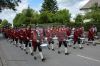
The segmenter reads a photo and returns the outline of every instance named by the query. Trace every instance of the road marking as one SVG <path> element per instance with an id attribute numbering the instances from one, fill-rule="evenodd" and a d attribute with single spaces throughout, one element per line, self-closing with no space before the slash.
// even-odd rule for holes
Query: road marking
<path id="1" fill-rule="evenodd" d="M 77 56 L 90 60 L 98 62 L 100 62 L 100 60 L 95 59 L 88 57 L 83 56 L 81 55 L 77 55 Z"/>

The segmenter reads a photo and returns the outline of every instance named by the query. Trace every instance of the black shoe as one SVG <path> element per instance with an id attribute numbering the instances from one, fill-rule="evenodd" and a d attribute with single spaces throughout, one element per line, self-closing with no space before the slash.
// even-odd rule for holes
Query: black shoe
<path id="1" fill-rule="evenodd" d="M 20 47 L 21 49 L 21 46 Z"/>
<path id="2" fill-rule="evenodd" d="M 31 53 L 32 56 L 35 54 Z"/>
<path id="3" fill-rule="evenodd" d="M 69 45 L 69 47 L 72 47 L 72 45 Z"/>
<path id="4" fill-rule="evenodd" d="M 26 49 L 23 50 L 26 51 Z"/>
<path id="5" fill-rule="evenodd" d="M 88 44 L 87 44 L 88 46 L 90 45 Z"/>
<path id="6" fill-rule="evenodd" d="M 34 56 L 34 60 L 37 60 L 36 56 L 35 58 Z"/>
<path id="7" fill-rule="evenodd" d="M 53 48 L 52 51 L 55 51 Z"/>
<path id="8" fill-rule="evenodd" d="M 65 53 L 65 55 L 69 55 L 69 53 Z"/>
<path id="9" fill-rule="evenodd" d="M 18 47 L 18 45 L 15 46 Z"/>
<path id="10" fill-rule="evenodd" d="M 93 44 L 93 46 L 96 46 L 96 44 Z"/>
<path id="11" fill-rule="evenodd" d="M 83 49 L 83 47 L 80 47 L 80 49 Z"/>
<path id="12" fill-rule="evenodd" d="M 73 47 L 73 49 L 76 49 L 76 47 Z"/>
<path id="13" fill-rule="evenodd" d="M 28 52 L 25 53 L 28 54 Z"/>
<path id="14" fill-rule="evenodd" d="M 58 55 L 59 54 L 62 52 L 58 51 Z"/>
<path id="15" fill-rule="evenodd" d="M 20 49 L 23 50 L 23 48 Z"/>
<path id="16" fill-rule="evenodd" d="M 50 47 L 47 48 L 50 50 Z"/>
<path id="17" fill-rule="evenodd" d="M 47 59 L 43 58 L 42 61 L 43 62 Z"/>

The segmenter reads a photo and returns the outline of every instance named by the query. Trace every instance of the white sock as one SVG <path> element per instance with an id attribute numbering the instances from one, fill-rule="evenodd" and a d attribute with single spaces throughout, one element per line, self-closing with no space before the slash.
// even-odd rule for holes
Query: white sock
<path id="1" fill-rule="evenodd" d="M 93 44 L 95 44 L 95 41 L 93 41 Z"/>
<path id="2" fill-rule="evenodd" d="M 72 45 L 70 44 L 72 43 L 68 42 L 69 45 Z"/>
<path id="3" fill-rule="evenodd" d="M 32 48 L 30 46 L 29 49 L 30 53 L 32 53 Z"/>
<path id="4" fill-rule="evenodd" d="M 29 52 L 29 47 L 27 45 L 26 50 L 26 52 Z"/>
<path id="5" fill-rule="evenodd" d="M 14 46 L 16 43 L 16 41 L 14 41 Z"/>
<path id="6" fill-rule="evenodd" d="M 79 47 L 82 47 L 82 44 L 79 44 Z"/>
<path id="7" fill-rule="evenodd" d="M 65 53 L 68 53 L 68 49 L 66 47 L 65 49 Z"/>
<path id="8" fill-rule="evenodd" d="M 23 49 L 26 49 L 25 44 L 23 44 Z"/>
<path id="9" fill-rule="evenodd" d="M 54 49 L 54 45 L 52 44 L 51 43 L 51 48 Z"/>
<path id="10" fill-rule="evenodd" d="M 41 59 L 43 59 L 43 56 L 42 52 L 39 52 Z"/>

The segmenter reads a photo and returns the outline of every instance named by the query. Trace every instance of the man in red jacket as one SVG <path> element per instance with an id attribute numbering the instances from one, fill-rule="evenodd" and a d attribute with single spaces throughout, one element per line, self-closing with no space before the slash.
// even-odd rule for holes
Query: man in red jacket
<path id="1" fill-rule="evenodd" d="M 65 46 L 65 55 L 69 55 L 67 45 L 66 38 L 67 40 L 66 30 L 67 29 L 63 26 L 59 28 L 58 34 L 57 37 L 58 35 L 59 44 L 58 48 L 59 48 L 58 54 L 60 54 L 60 48 L 62 44 Z"/>
<path id="2" fill-rule="evenodd" d="M 42 49 L 40 45 L 41 45 L 43 40 L 41 36 L 42 35 L 40 29 L 39 31 L 39 27 L 37 25 L 35 29 L 33 32 L 33 36 L 32 43 L 34 50 L 33 49 L 34 53 L 35 54 L 36 54 L 36 52 L 37 48 L 38 48 L 40 56 L 42 61 L 45 61 L 45 59 L 42 53 Z M 36 60 L 37 59 L 35 55 L 34 54 L 34 59 Z"/>
<path id="3" fill-rule="evenodd" d="M 26 54 L 28 54 L 28 47 L 31 47 L 30 39 L 31 37 L 31 27 L 29 25 L 25 30 L 24 37 L 25 35 L 25 44 L 26 50 Z"/>
<path id="4" fill-rule="evenodd" d="M 88 34 L 88 41 L 92 41 L 94 46 L 95 46 L 94 39 L 95 34 L 95 30 L 93 26 L 89 29 Z M 88 45 L 88 44 L 87 43 L 87 45 Z"/>
<path id="5" fill-rule="evenodd" d="M 74 34 L 74 47 L 72 48 L 76 49 L 75 44 L 78 43 L 79 44 L 79 48 L 82 49 L 83 49 L 81 42 L 81 38 L 80 40 L 81 36 L 81 32 L 79 28 L 76 28 Z"/>

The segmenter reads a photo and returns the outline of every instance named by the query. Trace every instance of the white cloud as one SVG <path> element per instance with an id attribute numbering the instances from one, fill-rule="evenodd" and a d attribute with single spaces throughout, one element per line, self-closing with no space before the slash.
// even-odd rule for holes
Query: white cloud
<path id="1" fill-rule="evenodd" d="M 7 19 L 11 24 L 13 21 L 13 20 L 17 13 L 21 12 L 22 10 L 28 7 L 28 3 L 27 0 L 22 0 L 21 4 L 20 2 L 19 5 L 20 6 L 16 7 L 17 11 L 9 10 L 6 9 L 1 12 L 0 13 L 0 19 Z"/>
<path id="2" fill-rule="evenodd" d="M 82 13 L 82 11 L 80 11 L 80 8 L 84 6 L 89 0 L 57 0 L 58 2 L 59 9 L 65 9 L 65 8 L 70 10 L 71 13 L 73 18 L 77 15 L 75 14 Z"/>

